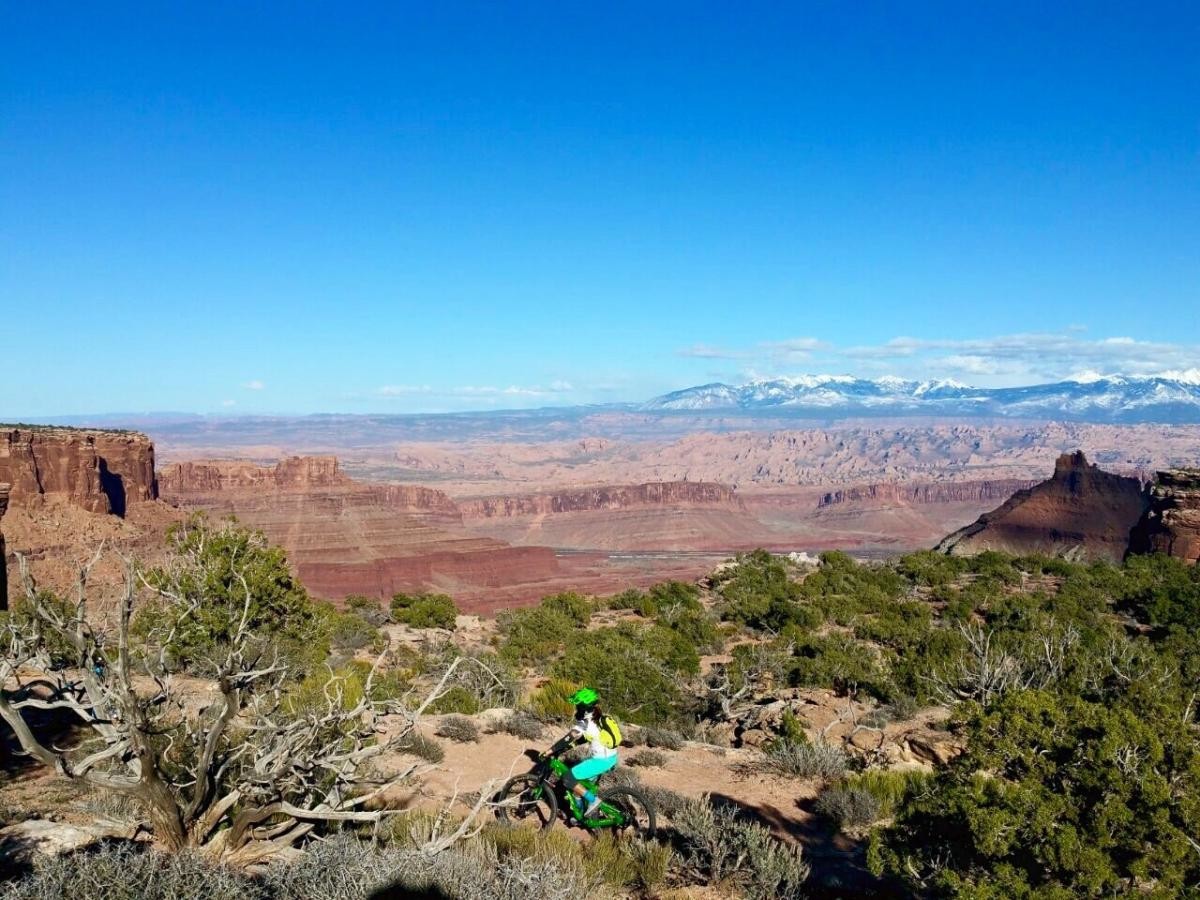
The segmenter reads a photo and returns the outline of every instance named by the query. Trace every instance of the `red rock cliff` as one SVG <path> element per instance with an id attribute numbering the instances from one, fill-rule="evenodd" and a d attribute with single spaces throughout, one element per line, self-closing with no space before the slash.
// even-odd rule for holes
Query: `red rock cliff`
<path id="1" fill-rule="evenodd" d="M 1006 503 L 944 539 L 936 549 L 957 555 L 971 554 L 990 549 L 1016 553 L 1040 553 L 1090 559 L 1122 560 L 1129 544 L 1131 531 L 1146 509 L 1147 499 L 1140 480 L 1106 472 L 1088 463 L 1081 450 L 1059 456 L 1052 478 L 1029 489 L 1017 492 Z"/>
<path id="2" fill-rule="evenodd" d="M 128 505 L 157 499 L 158 490 L 155 478 L 153 444 L 145 435 L 129 432 L 94 431 L 58 428 L 8 428 L 0 432 L 0 482 L 11 483 L 10 499 L 14 506 L 30 505 L 52 496 L 62 497 L 89 511 L 124 515 Z"/>
<path id="3" fill-rule="evenodd" d="M 464 532 L 459 508 L 445 493 L 420 486 L 358 482 L 342 473 L 335 457 L 293 457 L 268 468 L 237 461 L 184 462 L 166 466 L 160 475 L 164 499 L 186 508 L 233 514 L 286 549 L 299 577 L 309 590 L 323 597 L 340 598 L 352 593 L 386 596 L 397 591 L 433 588 L 472 598 L 499 586 L 541 582 L 559 573 L 554 553 L 547 547 L 513 548 L 499 541 Z"/>
<path id="4" fill-rule="evenodd" d="M 953 503 L 959 502 L 967 503 L 1008 500 L 1015 492 L 1029 488 L 1037 483 L 1022 479 L 986 480 L 934 482 L 914 484 L 892 483 L 877 483 L 844 488 L 825 493 L 818 502 L 818 509 L 850 503 L 881 503 L 893 505 L 907 505 Z"/>
<path id="5" fill-rule="evenodd" d="M 721 484 L 702 482 L 653 482 L 638 485 L 606 486 L 583 489 L 523 495 L 491 497 L 460 501 L 458 505 L 465 519 L 480 519 L 561 513 L 634 509 L 662 506 L 681 507 L 718 507 L 741 511 L 745 508 L 731 487 Z"/>
<path id="6" fill-rule="evenodd" d="M 1149 508 L 1134 530 L 1130 542 L 1130 553 L 1163 553 L 1180 558 L 1192 564 L 1200 563 L 1200 469 L 1177 469 L 1160 471 L 1150 491 Z"/>
<path id="7" fill-rule="evenodd" d="M 7 576 L 7 559 L 5 541 L 2 531 L 0 531 L 0 610 L 8 609 Z M 8 505 L 10 485 L 6 483 L 0 483 L 0 520 L 2 520 Z"/>

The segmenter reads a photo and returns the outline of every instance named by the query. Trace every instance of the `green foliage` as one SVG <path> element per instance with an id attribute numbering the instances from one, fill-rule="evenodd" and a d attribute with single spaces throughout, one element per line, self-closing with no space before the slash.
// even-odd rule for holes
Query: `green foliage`
<path id="1" fill-rule="evenodd" d="M 570 680 L 558 678 L 551 678 L 541 687 L 533 692 L 528 699 L 528 707 L 531 713 L 543 722 L 555 722 L 572 717 L 574 713 L 574 705 L 569 698 L 579 689 L 579 684 Z"/>
<path id="2" fill-rule="evenodd" d="M 571 643 L 562 657 L 550 669 L 556 678 L 594 687 L 600 694 L 602 707 L 624 720 L 640 724 L 658 723 L 672 720 L 687 711 L 675 673 L 688 670 L 694 658 L 694 653 L 687 659 L 681 658 L 680 645 L 672 641 L 664 642 L 660 634 L 632 625 L 598 629 Z"/>
<path id="3" fill-rule="evenodd" d="M 34 613 L 34 606 L 22 595 L 14 599 L 8 611 L 0 610 L 0 631 L 10 624 L 24 634 L 37 635 L 37 643 L 49 657 L 51 667 L 58 668 L 81 664 L 80 652 L 58 631 L 46 627 Z M 47 589 L 37 589 L 35 602 L 60 621 L 66 624 L 74 621 L 78 612 L 77 605 L 62 598 Z"/>
<path id="4" fill-rule="evenodd" d="M 421 629 L 437 628 L 451 630 L 455 629 L 458 610 L 452 598 L 447 595 L 423 593 L 413 594 L 398 593 L 392 597 L 390 608 L 393 621 Z"/>
<path id="5" fill-rule="evenodd" d="M 510 663 L 532 666 L 544 665 L 561 653 L 572 636 L 582 630 L 578 623 L 560 610 L 540 606 L 529 609 L 504 611 L 498 617 L 498 623 L 502 637 L 499 654 Z"/>
<path id="6" fill-rule="evenodd" d="M 801 614 L 797 601 L 801 597 L 800 586 L 791 579 L 788 567 L 782 560 L 762 550 L 756 550 L 751 553 L 737 556 L 735 565 L 718 575 L 716 582 L 723 601 L 721 607 L 722 618 L 756 629 L 778 630 L 796 621 Z"/>
<path id="7" fill-rule="evenodd" d="M 168 545 L 174 556 L 171 564 L 145 572 L 146 582 L 161 592 L 162 597 L 141 607 L 134 617 L 133 632 L 142 642 L 154 645 L 169 638 L 168 656 L 180 668 L 205 670 L 213 659 L 220 658 L 239 628 L 246 628 L 252 636 L 252 644 L 263 653 L 278 651 L 283 659 L 303 670 L 310 669 L 328 655 L 329 641 L 326 618 L 291 573 L 283 550 L 269 545 L 262 534 L 241 528 L 233 519 L 213 525 L 199 513 L 168 532 Z"/>
<path id="8" fill-rule="evenodd" d="M 542 609 L 561 614 L 577 626 L 582 627 L 586 626 L 592 617 L 592 606 L 588 599 L 575 592 L 566 592 L 548 596 L 542 599 L 540 605 Z"/>
<path id="9" fill-rule="evenodd" d="M 1019 691 L 1005 694 L 988 710 L 969 704 L 960 716 L 969 750 L 925 789 L 905 798 L 895 825 L 874 839 L 869 857 L 874 870 L 922 882 L 939 894 L 978 897 L 1096 897 L 1134 893 L 1176 897 L 1200 878 L 1200 856 L 1188 839 L 1200 829 L 1200 752 L 1190 726 L 1172 709 L 1169 714 L 1045 691 Z"/>

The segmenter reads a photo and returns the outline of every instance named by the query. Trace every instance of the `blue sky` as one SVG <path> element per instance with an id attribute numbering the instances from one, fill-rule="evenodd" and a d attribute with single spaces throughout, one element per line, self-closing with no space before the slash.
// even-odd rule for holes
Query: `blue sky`
<path id="1" fill-rule="evenodd" d="M 0 304 L 4 330 L 0 420 L 103 411 L 185 410 L 203 412 L 426 411 L 631 400 L 704 381 L 811 372 L 947 377 L 986 385 L 1038 381 L 1086 370 L 1144 372 L 1200 366 L 1200 9 L 1193 3 L 404 4 L 73 4 L 0 2 Z"/>

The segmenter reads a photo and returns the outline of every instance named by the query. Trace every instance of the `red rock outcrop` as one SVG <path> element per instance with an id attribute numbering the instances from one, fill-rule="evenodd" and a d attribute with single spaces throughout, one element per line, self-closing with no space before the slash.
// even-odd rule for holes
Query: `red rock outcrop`
<path id="1" fill-rule="evenodd" d="M 973 481 L 951 481 L 928 483 L 875 483 L 840 489 L 825 493 L 817 503 L 819 509 L 850 503 L 883 503 L 899 505 L 958 503 L 979 503 L 989 501 L 1005 501 L 1018 491 L 1032 487 L 1036 482 L 1023 479 L 990 479 Z"/>
<path id="2" fill-rule="evenodd" d="M 124 517 L 128 505 L 154 500 L 158 494 L 154 466 L 154 446 L 145 435 L 132 432 L 98 431 L 57 428 L 8 428 L 0 432 L 0 481 L 11 484 L 10 499 L 14 507 L 35 504 L 48 497 L 59 496 L 90 512 L 111 513 Z"/>
<path id="3" fill-rule="evenodd" d="M 485 595 L 490 589 L 528 583 L 536 596 L 537 584 L 558 575 L 558 565 L 553 551 L 545 547 L 510 547 L 502 542 L 464 532 L 459 508 L 444 493 L 424 487 L 357 482 L 344 474 L 334 457 L 293 457 L 268 468 L 243 462 L 213 461 L 180 463 L 165 467 L 159 478 L 164 498 L 186 508 L 233 514 L 248 525 L 262 530 L 272 541 L 285 548 L 298 576 L 312 593 L 335 599 L 354 593 L 385 597 L 402 590 L 439 589 L 464 599 Z"/>
<path id="4" fill-rule="evenodd" d="M 0 610 L 8 609 L 7 576 L 7 559 L 5 542 L 3 532 L 0 530 Z M 10 490 L 10 485 L 6 483 L 0 483 L 0 520 L 2 520 L 7 509 Z"/>
<path id="5" fill-rule="evenodd" d="M 1001 506 L 945 538 L 936 549 L 960 556 L 991 549 L 1015 553 L 1038 553 L 1069 556 L 1073 558 L 1122 560 L 1129 545 L 1131 531 L 1141 518 L 1147 506 L 1146 494 L 1139 479 L 1109 473 L 1089 464 L 1081 450 L 1059 456 L 1052 478 L 1026 490 L 1019 491 Z"/>
<path id="6" fill-rule="evenodd" d="M 1131 553 L 1164 553 L 1184 560 L 1191 564 L 1200 563 L 1200 469 L 1177 469 L 1158 472 L 1156 480 L 1150 490 L 1148 509 L 1132 532 L 1129 549 Z"/>
<path id="7" fill-rule="evenodd" d="M 634 509 L 649 507 L 720 507 L 743 512 L 744 506 L 731 487 L 721 484 L 702 482 L 655 482 L 635 485 L 604 486 L 515 496 L 486 497 L 459 501 L 459 507 L 466 520 L 517 516 Z"/>

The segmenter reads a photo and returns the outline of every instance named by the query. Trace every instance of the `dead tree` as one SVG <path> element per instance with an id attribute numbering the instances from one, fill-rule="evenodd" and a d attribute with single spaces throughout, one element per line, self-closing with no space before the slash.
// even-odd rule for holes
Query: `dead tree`
<path id="1" fill-rule="evenodd" d="M 213 679 L 201 681 L 174 673 L 168 657 L 174 631 L 194 617 L 202 598 L 173 595 L 169 586 L 159 588 L 175 615 L 166 633 L 135 641 L 130 627 L 139 583 L 134 563 L 126 559 L 124 587 L 113 625 L 115 637 L 104 638 L 87 598 L 88 573 L 100 554 L 80 568 L 75 601 L 60 602 L 37 590 L 23 557 L 19 561 L 25 606 L 21 616 L 9 616 L 0 635 L 0 713 L 26 754 L 66 778 L 133 799 L 147 814 L 155 839 L 169 849 L 197 848 L 214 859 L 245 866 L 296 853 L 296 846 L 318 826 L 328 823 L 378 823 L 386 813 L 377 803 L 389 788 L 417 773 L 418 763 L 406 763 L 382 778 L 372 770 L 381 755 L 396 750 L 431 703 L 442 694 L 462 660 L 453 661 L 430 691 L 388 701 L 374 697 L 381 656 L 358 691 L 330 672 L 319 701 L 298 705 L 288 691 L 293 669 L 278 653 L 265 652 L 248 621 L 253 589 L 240 575 L 242 617 L 228 642 L 213 658 Z M 53 746 L 39 736 L 24 715 L 35 710 L 69 719 L 82 736 L 68 747 Z M 64 646 L 71 662 L 61 666 Z"/>

